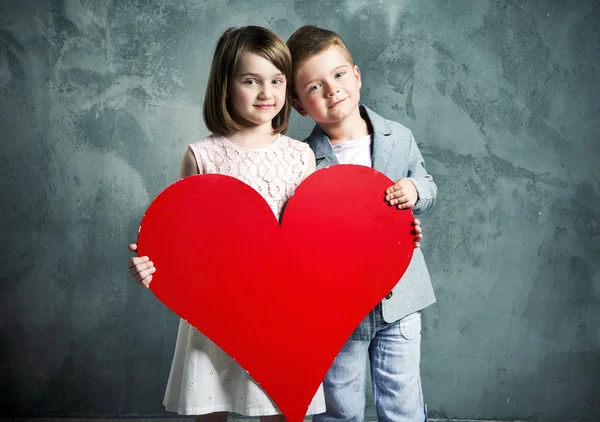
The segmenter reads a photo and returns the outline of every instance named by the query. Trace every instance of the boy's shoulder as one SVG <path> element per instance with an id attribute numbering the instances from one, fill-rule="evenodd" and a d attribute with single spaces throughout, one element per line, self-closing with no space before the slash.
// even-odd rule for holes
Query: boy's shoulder
<path id="1" fill-rule="evenodd" d="M 396 121 L 384 118 L 376 112 L 361 104 L 359 107 L 360 113 L 362 118 L 370 122 L 375 141 L 376 143 L 381 137 L 376 135 L 390 136 L 391 135 L 396 138 L 403 139 L 405 138 L 410 139 L 412 132 L 409 128 Z M 313 149 L 317 148 L 321 141 L 327 141 L 327 136 L 321 128 L 316 124 L 310 135 L 303 140 L 303 142 L 308 143 Z"/>
<path id="2" fill-rule="evenodd" d="M 372 125 L 373 134 L 393 135 L 399 137 L 411 137 L 412 133 L 409 128 L 396 121 L 385 118 L 374 111 L 363 105 L 360 105 L 361 116 L 368 119 Z"/>

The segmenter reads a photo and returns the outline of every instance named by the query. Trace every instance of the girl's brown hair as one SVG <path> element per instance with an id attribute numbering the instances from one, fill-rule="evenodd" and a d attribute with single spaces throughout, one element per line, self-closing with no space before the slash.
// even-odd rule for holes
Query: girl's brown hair
<path id="1" fill-rule="evenodd" d="M 288 127 L 291 109 L 289 100 L 292 77 L 292 62 L 290 53 L 284 41 L 276 34 L 265 28 L 254 26 L 227 29 L 218 40 L 214 54 L 203 107 L 203 116 L 206 127 L 213 133 L 226 134 L 243 128 L 233 119 L 231 105 L 227 97 L 233 74 L 243 53 L 250 52 L 258 55 L 268 60 L 286 76 L 286 101 L 281 111 L 273 118 L 272 123 L 273 128 L 276 133 L 285 133 Z"/>

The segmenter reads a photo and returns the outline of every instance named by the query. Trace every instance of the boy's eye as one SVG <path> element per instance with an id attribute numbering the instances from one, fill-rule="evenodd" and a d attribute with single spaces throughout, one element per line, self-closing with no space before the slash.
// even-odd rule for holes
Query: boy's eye
<path id="1" fill-rule="evenodd" d="M 309 92 L 311 92 L 319 88 L 320 86 L 320 84 L 314 84 L 316 85 L 312 85 L 309 89 Z"/>
<path id="2" fill-rule="evenodd" d="M 335 74 L 336 78 L 338 78 L 344 75 L 345 75 L 346 72 L 342 71 L 339 72 Z"/>

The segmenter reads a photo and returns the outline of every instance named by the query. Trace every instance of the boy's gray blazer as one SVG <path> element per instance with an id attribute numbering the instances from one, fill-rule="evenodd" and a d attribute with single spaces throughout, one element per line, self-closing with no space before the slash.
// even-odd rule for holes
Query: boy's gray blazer
<path id="1" fill-rule="evenodd" d="M 394 181 L 406 177 L 410 179 L 417 189 L 419 199 L 413 208 L 413 213 L 416 215 L 432 207 L 436 201 L 437 187 L 432 178 L 425 169 L 423 158 L 418 148 L 411 131 L 397 122 L 387 120 L 361 104 L 360 109 L 361 116 L 371 124 L 373 133 L 372 156 L 372 164 L 373 168 L 383 173 Z M 416 311 L 423 309 L 436 301 L 428 270 L 421 249 L 417 248 L 414 252 L 411 262 L 406 272 L 392 291 L 382 302 L 383 317 L 386 322 L 394 322 Z M 328 137 L 317 124 L 309 137 L 304 140 L 311 148 L 315 154 L 317 169 L 339 164 Z"/>

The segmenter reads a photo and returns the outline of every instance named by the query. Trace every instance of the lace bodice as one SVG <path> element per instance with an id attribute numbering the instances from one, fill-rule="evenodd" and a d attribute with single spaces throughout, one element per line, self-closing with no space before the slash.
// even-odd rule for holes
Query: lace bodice
<path id="1" fill-rule="evenodd" d="M 212 135 L 190 146 L 197 162 L 199 173 L 223 174 L 234 177 L 244 182 L 261 194 L 279 221 L 282 208 L 303 179 L 308 167 L 308 159 L 310 152 L 308 145 L 281 134 L 274 143 L 267 148 L 253 149 L 242 148 L 234 144 L 224 137 L 217 135 Z"/>

